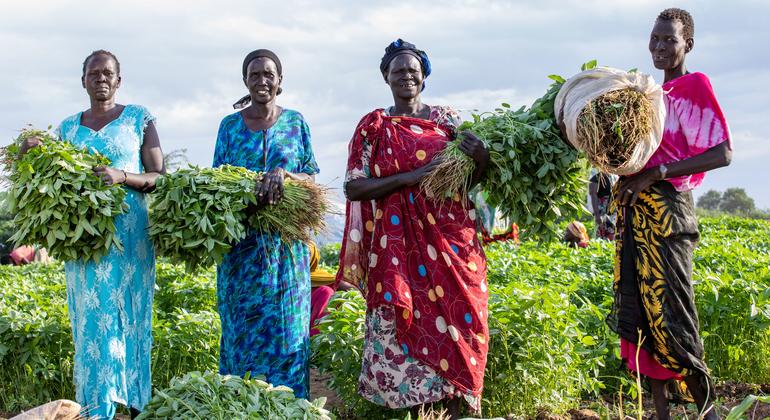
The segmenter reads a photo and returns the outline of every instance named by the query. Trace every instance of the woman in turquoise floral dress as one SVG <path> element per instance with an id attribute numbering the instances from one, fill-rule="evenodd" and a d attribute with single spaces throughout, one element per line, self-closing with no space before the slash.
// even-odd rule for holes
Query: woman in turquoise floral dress
<path id="1" fill-rule="evenodd" d="M 82 416 L 96 418 L 114 418 L 117 403 L 129 407 L 133 419 L 151 398 L 152 303 L 155 278 L 155 256 L 147 231 L 148 217 L 145 193 L 154 189 L 156 178 L 165 172 L 162 153 L 153 117 L 144 107 L 136 105 L 122 105 L 115 103 L 115 94 L 120 85 L 120 64 L 113 54 L 100 49 L 88 56 L 83 65 L 82 83 L 90 98 L 90 108 L 66 118 L 57 129 L 58 137 L 77 146 L 95 150 L 110 159 L 111 167 L 96 167 L 93 172 L 107 184 L 123 184 L 127 191 L 125 201 L 129 210 L 115 218 L 116 234 L 123 245 L 123 251 L 113 246 L 99 262 L 79 260 L 65 262 L 68 306 L 75 347 L 74 372 L 76 399 L 83 407 Z M 39 144 L 40 139 L 29 139 L 22 147 L 22 152 Z"/>
<path id="2" fill-rule="evenodd" d="M 291 387 L 297 396 L 308 398 L 308 379 L 310 300 L 309 251 L 303 242 L 282 242 L 278 234 L 252 232 L 226 255 L 217 269 L 217 291 L 222 330 L 220 350 L 220 372 L 224 374 L 265 376 L 268 382 Z M 267 50 L 257 50 L 247 55 L 242 67 L 243 79 L 250 93 L 233 106 L 240 111 L 223 118 L 219 128 L 213 166 L 232 165 L 266 173 L 257 191 L 261 205 L 271 205 L 281 201 L 284 179 L 311 180 L 319 172 L 311 147 L 309 129 L 300 113 L 276 105 L 276 96 L 281 93 L 282 69 L 279 57 Z"/>

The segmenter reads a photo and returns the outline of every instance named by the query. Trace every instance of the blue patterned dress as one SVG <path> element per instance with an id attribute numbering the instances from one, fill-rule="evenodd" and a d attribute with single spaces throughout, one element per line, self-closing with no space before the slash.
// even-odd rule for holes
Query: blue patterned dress
<path id="1" fill-rule="evenodd" d="M 155 260 L 153 248 L 147 233 L 148 217 L 144 194 L 128 188 L 125 200 L 129 211 L 116 217 L 116 233 L 124 247 L 123 252 L 114 247 L 97 263 L 93 261 L 70 261 L 65 264 L 68 306 L 75 346 L 74 377 L 77 401 L 83 406 L 85 415 L 101 418 L 113 418 L 117 403 L 141 410 L 151 398 L 151 372 L 150 367 L 152 339 L 151 327 L 153 294 L 155 279 Z M 78 146 L 96 150 L 110 159 L 112 167 L 134 173 L 143 172 L 140 152 L 146 126 L 155 118 L 142 106 L 126 105 L 120 116 L 98 131 L 80 125 L 82 113 L 76 114 L 64 120 L 57 129 L 58 138 Z"/>
<path id="2" fill-rule="evenodd" d="M 309 253 L 306 245 L 298 241 L 290 243 L 282 242 L 277 234 L 259 234 L 251 231 L 246 238 L 236 245 L 217 268 L 217 291 L 222 330 L 220 350 L 220 373 L 242 376 L 247 373 L 266 376 L 268 382 L 291 387 L 297 396 L 307 398 L 309 384 L 308 369 L 309 347 L 310 297 Z M 311 147 L 309 129 L 301 114 L 285 108 L 275 124 L 267 130 L 251 131 L 246 125 L 240 112 L 225 117 L 220 125 L 213 163 L 214 167 L 226 164 L 243 167 L 255 171 L 270 171 L 278 166 L 290 172 L 314 175 L 319 172 Z"/>

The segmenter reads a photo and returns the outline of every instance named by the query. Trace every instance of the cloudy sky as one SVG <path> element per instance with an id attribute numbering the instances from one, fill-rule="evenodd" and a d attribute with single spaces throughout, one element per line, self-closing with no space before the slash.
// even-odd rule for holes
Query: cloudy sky
<path id="1" fill-rule="evenodd" d="M 548 74 L 572 75 L 583 62 L 596 58 L 603 65 L 651 72 L 658 81 L 663 76 L 652 67 L 647 47 L 648 33 L 659 10 L 676 5 L 690 10 L 696 21 L 696 45 L 688 60 L 688 68 L 709 74 L 732 130 L 735 152 L 732 166 L 710 173 L 700 191 L 743 186 L 762 208 L 770 208 L 770 146 L 764 125 L 770 115 L 770 56 L 766 53 L 770 32 L 766 19 L 770 14 L 770 3 L 757 0 L 716 1 L 598 0 L 562 1 L 361 1 L 184 1 L 1 1 L 0 6 L 0 48 L 5 54 L 0 63 L 0 140 L 7 144 L 24 125 L 47 126 L 88 107 L 88 99 L 79 82 L 83 58 L 97 48 L 112 50 L 121 61 L 123 83 L 118 95 L 119 102 L 146 105 L 158 118 L 158 127 L 164 151 L 185 148 L 192 163 L 210 166 L 219 120 L 232 111 L 231 103 L 245 93 L 239 69 L 244 55 L 255 48 L 270 48 L 281 57 L 284 69 L 284 90 L 278 104 L 302 112 L 310 124 L 322 182 L 339 187 L 343 174 L 347 143 L 359 118 L 374 108 L 393 103 L 390 92 L 377 71 L 384 47 L 395 38 L 402 37 L 428 52 L 435 69 L 424 95 L 425 103 L 449 105 L 462 110 L 489 110 L 504 101 L 517 105 L 528 104 L 546 90 Z"/>

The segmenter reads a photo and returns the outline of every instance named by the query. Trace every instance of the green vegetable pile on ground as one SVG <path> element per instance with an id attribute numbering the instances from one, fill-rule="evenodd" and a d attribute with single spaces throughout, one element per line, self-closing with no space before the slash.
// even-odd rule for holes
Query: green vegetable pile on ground
<path id="1" fill-rule="evenodd" d="M 227 375 L 223 376 L 212 372 L 190 372 L 183 377 L 172 379 L 170 386 L 162 390 L 156 390 L 153 398 L 148 404 L 138 419 L 235 419 L 242 418 L 265 419 L 297 419 L 318 420 L 331 419 L 329 412 L 323 408 L 326 398 L 319 398 L 312 402 L 295 397 L 291 388 L 284 386 L 273 386 L 261 380 Z"/>
<path id="2" fill-rule="evenodd" d="M 487 195 L 486 201 L 500 211 L 502 216 L 522 227 L 522 236 L 547 240 L 558 237 L 554 224 L 561 218 L 573 219 L 580 215 L 583 203 L 586 165 L 576 150 L 563 140 L 553 110 L 554 99 L 565 80 L 559 76 L 551 75 L 553 82 L 545 94 L 528 108 L 524 107 L 514 110 L 506 103 L 494 111 L 472 116 L 473 120 L 461 125 L 457 131 L 470 130 L 484 142 L 490 154 L 490 162 L 485 176 L 481 183 L 481 188 Z M 459 140 L 448 144 L 440 156 L 445 160 L 421 182 L 421 187 L 428 197 L 446 197 L 459 192 L 462 197 L 467 193 L 468 185 L 474 166 L 471 158 L 459 151 Z M 587 63 L 584 68 L 595 66 L 595 62 Z"/>
<path id="3" fill-rule="evenodd" d="M 172 262 L 185 265 L 192 270 L 218 263 L 234 244 L 244 239 L 251 229 L 263 232 L 278 232 L 285 241 L 300 240 L 309 241 L 311 231 L 318 231 L 324 228 L 324 215 L 329 207 L 325 188 L 312 182 L 285 180 L 283 198 L 274 205 L 258 206 L 255 190 L 260 174 L 241 167 L 225 165 L 217 168 L 190 167 L 159 178 L 153 200 L 150 206 L 150 235 L 160 256 L 168 257 Z"/>
<path id="4" fill-rule="evenodd" d="M 123 202 L 126 192 L 120 185 L 104 185 L 91 169 L 96 166 L 109 166 L 110 161 L 104 156 L 81 149 L 68 142 L 58 141 L 48 132 L 25 128 L 17 139 L 3 150 L 3 162 L 11 184 L 10 195 L 10 211 L 15 214 L 14 223 L 16 231 L 10 239 L 17 245 L 38 244 L 45 246 L 52 257 L 62 260 L 90 259 L 99 260 L 113 244 L 122 251 L 122 245 L 115 233 L 114 217 L 126 210 Z M 42 138 L 43 144 L 30 150 L 19 159 L 15 158 L 21 142 L 32 136 Z"/>

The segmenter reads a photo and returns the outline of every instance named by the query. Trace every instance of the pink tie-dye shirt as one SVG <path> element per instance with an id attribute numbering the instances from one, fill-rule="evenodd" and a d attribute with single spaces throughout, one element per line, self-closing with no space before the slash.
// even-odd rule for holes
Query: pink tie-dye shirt
<path id="1" fill-rule="evenodd" d="M 717 101 L 710 82 L 706 75 L 696 72 L 679 77 L 664 84 L 662 89 L 666 92 L 664 99 L 667 109 L 667 113 L 662 141 L 659 147 L 647 163 L 646 168 L 679 161 L 702 154 L 709 149 L 726 141 L 732 150 L 731 138 L 728 125 Z M 678 191 L 688 191 L 700 186 L 705 176 L 705 172 L 667 179 Z"/>

